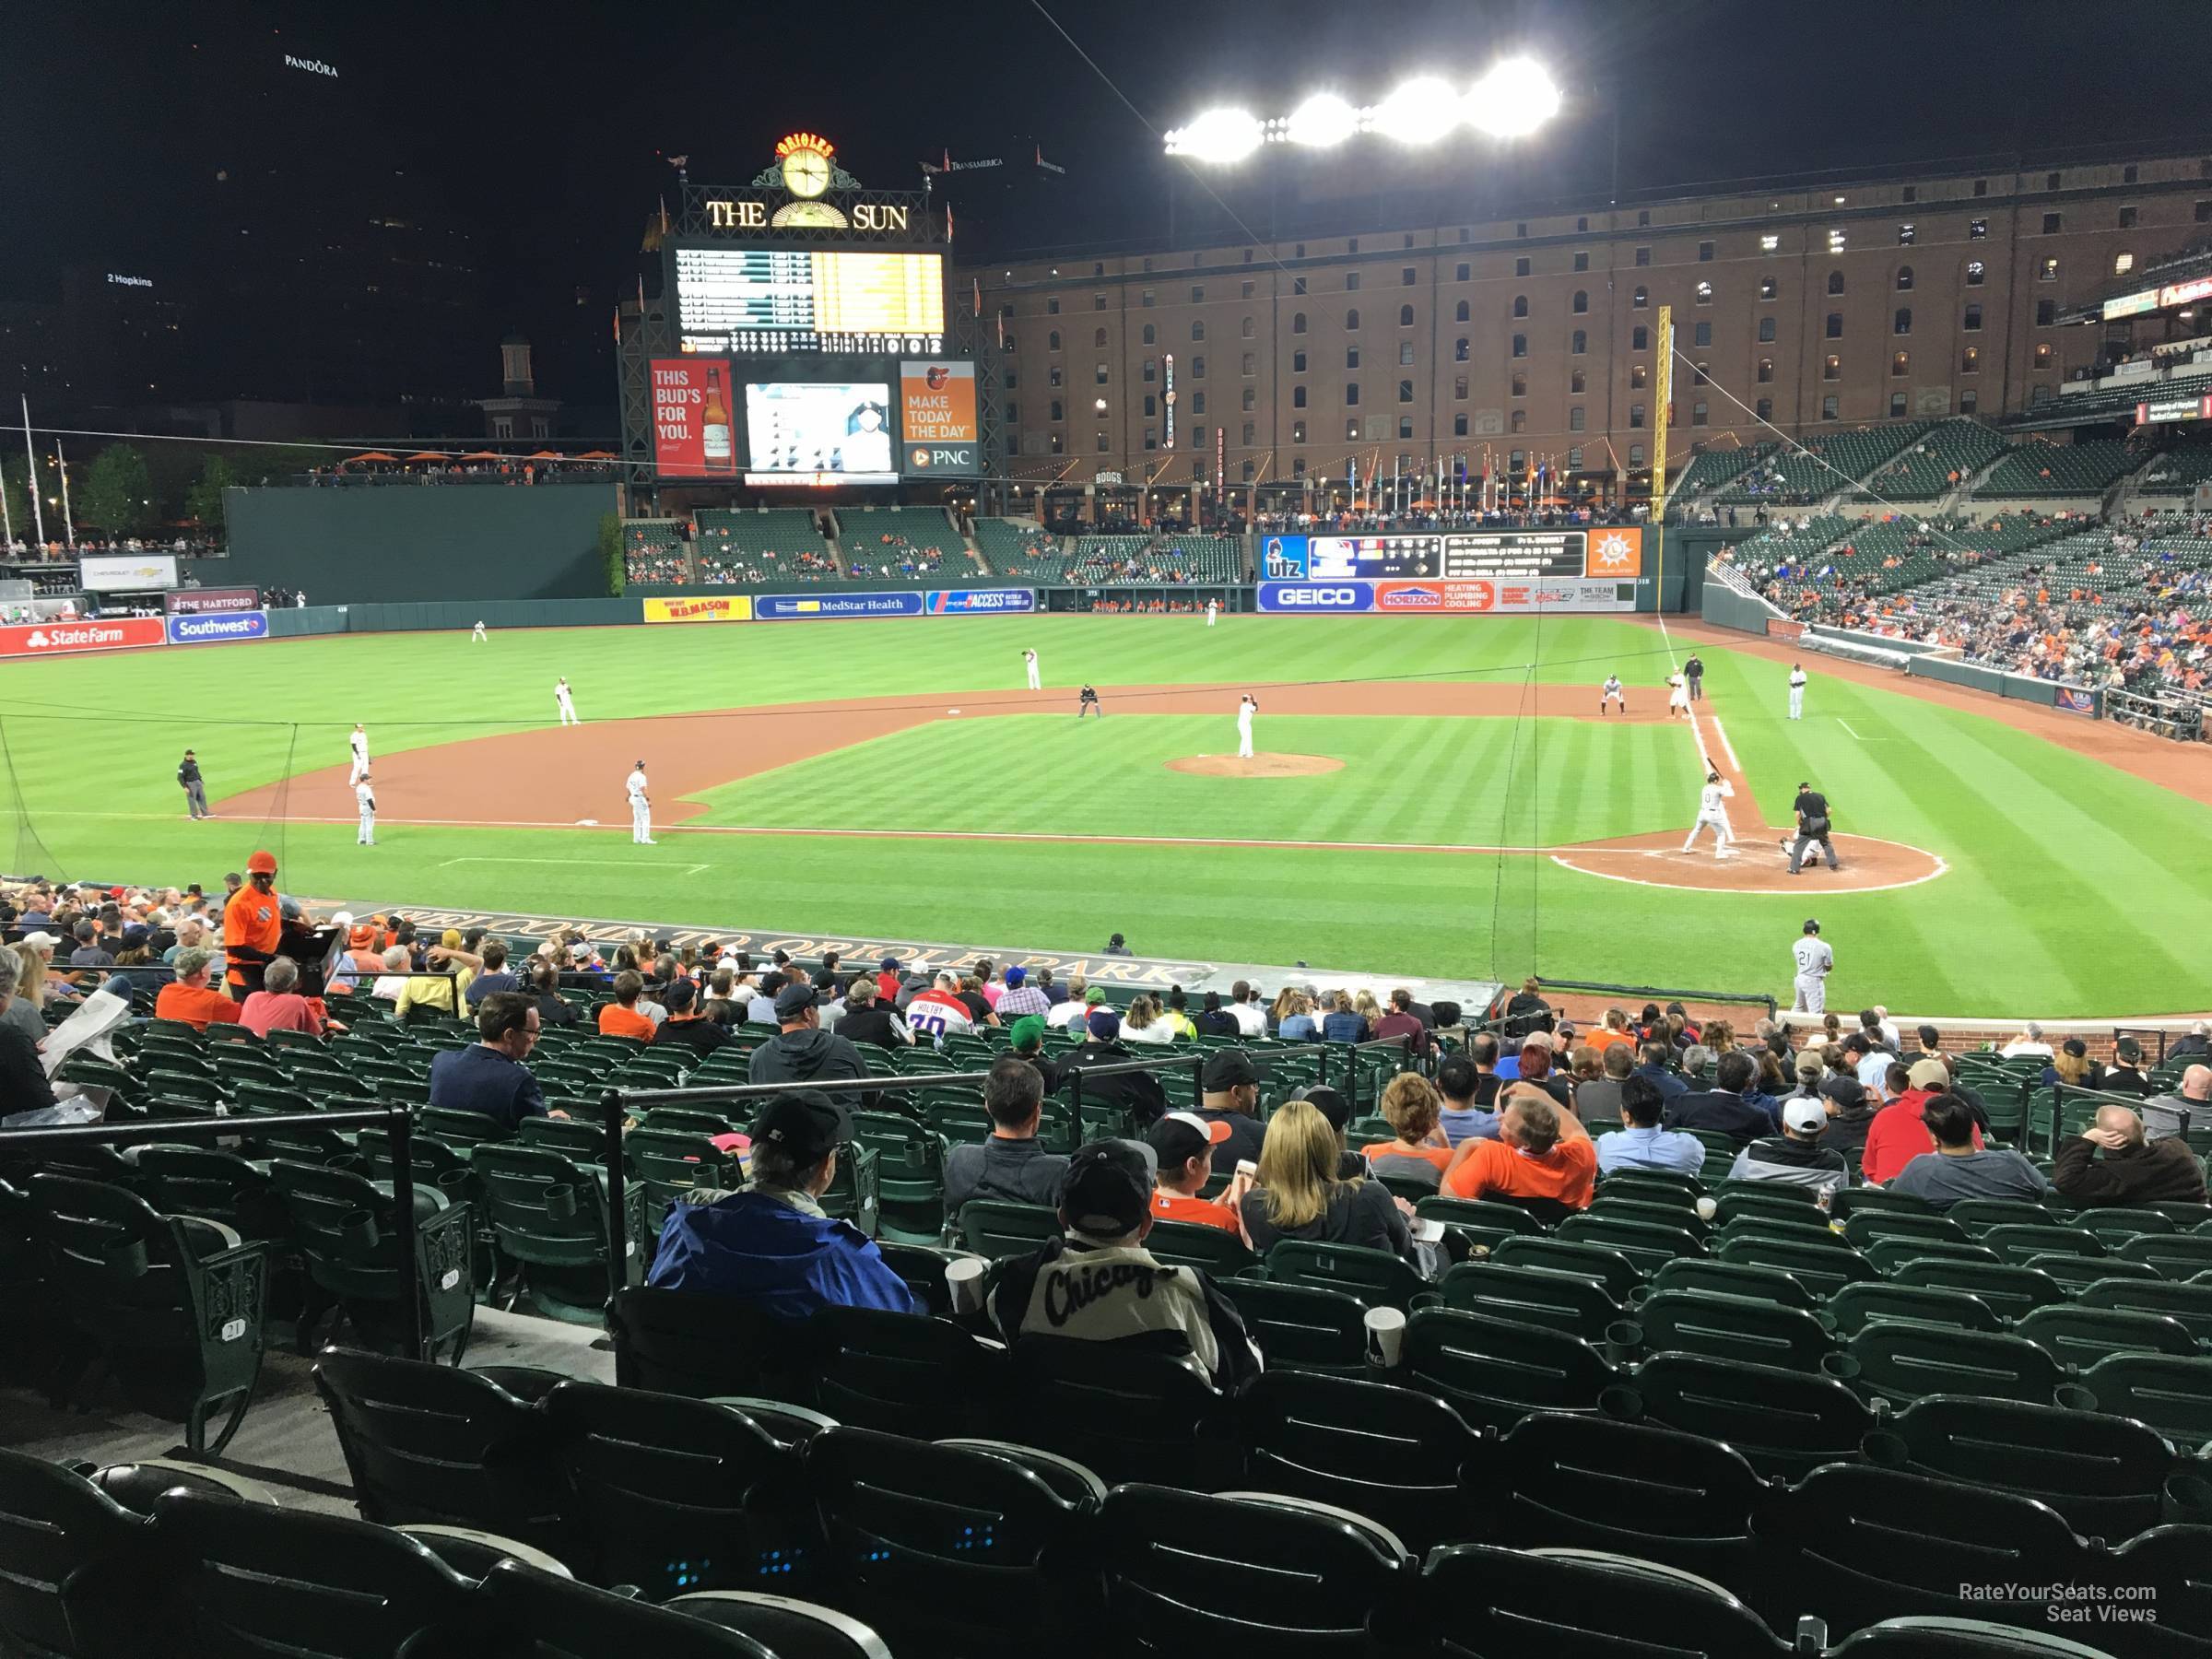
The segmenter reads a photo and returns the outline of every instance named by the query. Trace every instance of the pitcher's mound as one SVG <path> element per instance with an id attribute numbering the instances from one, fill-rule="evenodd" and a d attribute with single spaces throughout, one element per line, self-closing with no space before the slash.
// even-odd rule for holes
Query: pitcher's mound
<path id="1" fill-rule="evenodd" d="M 1206 776 L 1264 778 L 1311 776 L 1342 770 L 1343 761 L 1330 757 L 1262 752 L 1248 759 L 1233 756 L 1206 755 L 1181 758 L 1166 762 L 1168 770 Z"/>

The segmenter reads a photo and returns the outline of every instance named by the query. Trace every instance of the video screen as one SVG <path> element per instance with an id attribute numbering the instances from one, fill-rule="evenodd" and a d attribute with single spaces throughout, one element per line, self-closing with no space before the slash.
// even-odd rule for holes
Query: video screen
<path id="1" fill-rule="evenodd" d="M 748 450 L 747 483 L 818 486 L 897 483 L 890 415 L 891 388 L 887 382 L 755 382 L 746 385 Z"/>
<path id="2" fill-rule="evenodd" d="M 943 261 L 941 254 L 857 250 L 741 249 L 718 247 L 678 247 L 674 255 L 679 332 L 685 351 L 755 355 L 804 352 L 853 354 L 942 351 L 946 326 Z"/>

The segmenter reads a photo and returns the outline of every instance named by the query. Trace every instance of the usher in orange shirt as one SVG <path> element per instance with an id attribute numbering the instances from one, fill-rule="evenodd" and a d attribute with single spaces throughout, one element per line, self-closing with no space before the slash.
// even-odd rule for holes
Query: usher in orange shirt
<path id="1" fill-rule="evenodd" d="M 281 940 L 282 929 L 278 899 L 275 891 L 260 892 L 250 881 L 227 901 L 223 914 L 223 940 L 229 965 L 227 972 L 228 982 L 243 987 L 248 982 L 234 950 L 241 945 L 266 957 L 275 957 Z"/>

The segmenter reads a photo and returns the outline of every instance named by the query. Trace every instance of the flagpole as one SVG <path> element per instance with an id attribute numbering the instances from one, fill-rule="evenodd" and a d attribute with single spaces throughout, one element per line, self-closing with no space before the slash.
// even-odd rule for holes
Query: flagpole
<path id="1" fill-rule="evenodd" d="M 36 457 L 32 443 L 30 421 L 26 394 L 22 397 L 23 429 L 27 460 L 27 490 L 33 510 L 37 556 L 42 557 L 45 544 L 42 518 L 36 484 Z"/>

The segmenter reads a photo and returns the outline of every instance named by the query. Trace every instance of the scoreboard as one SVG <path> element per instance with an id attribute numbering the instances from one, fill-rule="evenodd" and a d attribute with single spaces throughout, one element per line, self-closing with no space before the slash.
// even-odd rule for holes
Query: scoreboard
<path id="1" fill-rule="evenodd" d="M 935 354 L 945 347 L 946 307 L 942 254 L 934 253 L 812 248 L 678 245 L 673 254 L 679 346 L 684 352 L 759 356 L 818 353 L 830 355 Z"/>
<path id="2" fill-rule="evenodd" d="M 1631 579 L 1641 574 L 1641 532 L 1634 528 L 1597 528 L 1550 531 L 1512 530 L 1356 535 L 1287 535 L 1262 538 L 1262 577 L 1275 581 L 1496 580 Z"/>

